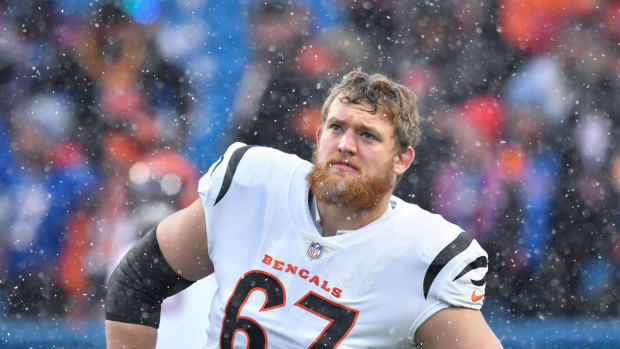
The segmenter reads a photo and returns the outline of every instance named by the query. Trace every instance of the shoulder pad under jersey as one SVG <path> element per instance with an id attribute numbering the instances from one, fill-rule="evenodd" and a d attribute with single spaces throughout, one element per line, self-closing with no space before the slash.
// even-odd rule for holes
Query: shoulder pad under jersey
<path id="1" fill-rule="evenodd" d="M 202 198 L 206 198 L 205 203 L 210 202 L 214 206 L 218 204 L 227 194 L 233 183 L 246 187 L 253 187 L 263 184 L 265 181 L 274 179 L 274 170 L 281 172 L 285 171 L 286 166 L 294 166 L 296 161 L 304 161 L 293 155 L 287 154 L 275 149 L 266 147 L 248 145 L 238 142 L 231 145 L 221 157 L 213 164 L 205 175 L 200 179 L 198 191 Z"/>

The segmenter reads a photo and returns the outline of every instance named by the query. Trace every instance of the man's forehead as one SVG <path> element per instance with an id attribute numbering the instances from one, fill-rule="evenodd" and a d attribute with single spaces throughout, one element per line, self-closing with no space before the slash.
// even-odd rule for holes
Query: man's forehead
<path id="1" fill-rule="evenodd" d="M 330 116 L 339 116 L 343 117 L 357 115 L 361 115 L 369 117 L 374 117 L 388 120 L 387 119 L 387 115 L 380 106 L 375 110 L 371 104 L 367 102 L 351 103 L 342 103 L 339 99 L 341 98 L 336 98 L 329 108 L 327 115 L 328 120 Z"/>
<path id="2" fill-rule="evenodd" d="M 340 120 L 351 118 L 357 120 L 362 120 L 384 122 L 391 124 L 391 123 L 388 117 L 380 107 L 373 114 L 373 107 L 367 103 L 343 103 L 335 99 L 328 112 L 327 119 L 328 121 L 333 119 Z"/>

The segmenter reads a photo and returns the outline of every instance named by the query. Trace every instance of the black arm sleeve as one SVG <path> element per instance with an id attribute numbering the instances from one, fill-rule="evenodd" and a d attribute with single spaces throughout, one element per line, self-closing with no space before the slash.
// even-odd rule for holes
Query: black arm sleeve
<path id="1" fill-rule="evenodd" d="M 124 257 L 112 274 L 108 283 L 105 307 L 107 320 L 146 325 L 151 327 L 158 328 L 162 301 L 166 298 L 177 293 L 190 286 L 193 282 L 185 279 L 175 272 L 164 258 L 157 242 L 154 228 L 144 235 Z"/>

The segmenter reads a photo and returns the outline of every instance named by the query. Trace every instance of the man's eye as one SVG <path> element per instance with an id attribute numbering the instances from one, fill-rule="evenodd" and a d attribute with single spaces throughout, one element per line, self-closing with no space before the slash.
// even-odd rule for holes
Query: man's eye
<path id="1" fill-rule="evenodd" d="M 373 134 L 366 132 L 365 132 L 361 134 L 362 137 L 368 139 L 376 139 L 376 138 Z"/>
<path id="2" fill-rule="evenodd" d="M 342 130 L 342 127 L 340 125 L 336 124 L 332 124 L 331 126 L 330 124 L 330 129 L 334 131 L 338 131 Z"/>

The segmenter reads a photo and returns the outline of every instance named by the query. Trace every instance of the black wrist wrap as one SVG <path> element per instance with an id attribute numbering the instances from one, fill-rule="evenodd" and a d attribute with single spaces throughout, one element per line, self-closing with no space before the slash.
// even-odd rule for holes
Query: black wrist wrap
<path id="1" fill-rule="evenodd" d="M 140 239 L 136 244 L 124 257 L 112 274 L 108 283 L 106 300 L 105 304 L 107 320 L 146 325 L 151 327 L 158 328 L 162 301 L 166 298 L 177 293 L 190 286 L 193 282 L 185 279 L 176 273 L 170 266 L 163 256 L 156 239 L 155 228 L 153 228 Z"/>

